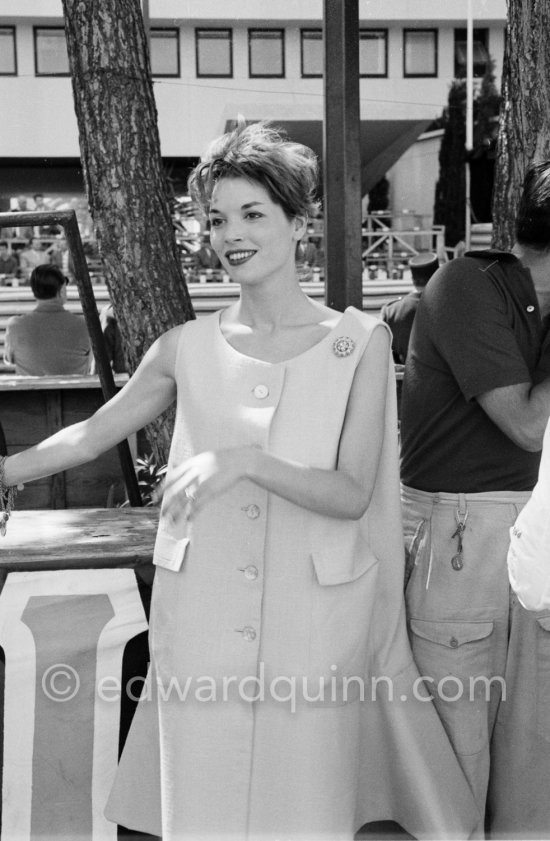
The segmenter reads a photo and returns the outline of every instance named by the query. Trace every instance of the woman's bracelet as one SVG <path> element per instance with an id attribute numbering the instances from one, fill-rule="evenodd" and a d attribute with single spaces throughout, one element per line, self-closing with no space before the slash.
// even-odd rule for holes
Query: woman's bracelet
<path id="1" fill-rule="evenodd" d="M 15 499 L 19 486 L 8 486 L 5 480 L 5 466 L 6 456 L 0 456 L 0 536 L 5 536 L 7 527 L 7 523 L 10 517 L 14 504 Z"/>

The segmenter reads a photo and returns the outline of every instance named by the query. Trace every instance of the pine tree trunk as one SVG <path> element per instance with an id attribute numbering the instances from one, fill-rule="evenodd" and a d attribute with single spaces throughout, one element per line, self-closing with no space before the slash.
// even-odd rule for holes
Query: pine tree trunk
<path id="1" fill-rule="evenodd" d="M 515 217 L 525 171 L 529 163 L 535 159 L 550 159 L 550 3 L 546 0 L 508 0 L 507 42 L 504 59 L 503 78 L 503 102 L 498 143 L 496 175 L 493 205 L 494 245 L 508 249 L 513 245 L 515 237 Z"/>
<path id="2" fill-rule="evenodd" d="M 162 332 L 194 316 L 177 253 L 174 231 L 167 202 L 146 36 L 139 0 L 62 0 L 83 171 L 91 213 L 106 275 L 106 281 L 117 318 L 130 371 L 134 371 L 147 349 Z M 171 433 L 171 419 L 163 417 L 149 427 L 147 432 L 155 457 L 162 462 L 166 461 Z"/>

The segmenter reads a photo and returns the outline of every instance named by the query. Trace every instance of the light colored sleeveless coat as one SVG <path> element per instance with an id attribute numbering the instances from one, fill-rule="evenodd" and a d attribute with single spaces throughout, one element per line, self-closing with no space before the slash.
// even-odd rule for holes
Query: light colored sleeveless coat
<path id="1" fill-rule="evenodd" d="M 395 386 L 390 359 L 380 358 L 380 371 L 390 368 L 384 440 L 375 490 L 369 510 L 359 522 L 319 516 L 245 481 L 209 505 L 177 534 L 161 515 L 154 560 L 157 565 L 151 613 L 151 686 L 138 707 L 106 814 L 127 826 L 161 834 L 166 841 L 183 838 L 349 838 L 364 822 L 392 818 L 417 837 L 467 837 L 480 820 L 474 802 L 431 703 L 412 697 L 417 673 L 407 642 L 402 594 L 403 553 L 399 504 Z M 336 469 L 339 444 L 354 374 L 375 327 L 386 329 L 375 319 L 349 307 L 334 329 L 314 347 L 286 362 L 271 364 L 243 355 L 228 344 L 220 330 L 219 313 L 188 324 L 182 330 L 177 359 L 177 416 L 168 470 L 201 451 L 246 445 L 260 446 L 273 455 L 323 469 Z M 347 357 L 335 353 L 335 341 L 345 336 L 353 350 Z"/>

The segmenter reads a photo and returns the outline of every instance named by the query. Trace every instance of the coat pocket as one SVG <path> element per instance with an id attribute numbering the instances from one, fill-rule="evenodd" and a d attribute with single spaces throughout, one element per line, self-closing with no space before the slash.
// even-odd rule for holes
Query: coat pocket
<path id="1" fill-rule="evenodd" d="M 357 521 L 333 521 L 325 524 L 315 535 L 311 553 L 314 575 L 311 603 L 309 665 L 308 670 L 308 686 L 325 688 L 322 705 L 341 705 L 362 699 L 370 690 L 366 684 L 369 652 L 369 628 L 375 596 L 378 562 L 365 537 L 364 525 Z"/>
<path id="2" fill-rule="evenodd" d="M 436 706 L 456 753 L 464 755 L 475 755 L 488 744 L 488 705 L 491 689 L 493 621 L 481 621 L 474 622 L 439 621 L 411 619 L 409 624 L 413 655 L 420 672 Z"/>
<path id="3" fill-rule="evenodd" d="M 311 556 L 318 583 L 323 586 L 339 585 L 351 582 L 359 578 L 378 562 L 368 542 L 366 531 L 366 524 L 360 521 L 344 520 L 328 520 L 321 517 L 313 527 Z"/>
<path id="4" fill-rule="evenodd" d="M 153 555 L 153 564 L 175 572 L 180 571 L 190 541 L 190 537 L 177 538 L 165 531 L 158 529 Z"/>

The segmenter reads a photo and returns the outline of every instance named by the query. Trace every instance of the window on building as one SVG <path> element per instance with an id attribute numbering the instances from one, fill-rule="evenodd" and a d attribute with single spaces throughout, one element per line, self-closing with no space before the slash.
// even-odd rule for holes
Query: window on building
<path id="1" fill-rule="evenodd" d="M 437 29 L 405 29 L 403 33 L 404 77 L 437 77 L 437 34 Z"/>
<path id="2" fill-rule="evenodd" d="M 473 73 L 474 77 L 483 77 L 489 66 L 490 60 L 488 49 L 488 29 L 473 29 Z M 465 78 L 467 67 L 467 29 L 454 29 L 454 72 L 455 78 Z"/>
<path id="3" fill-rule="evenodd" d="M 180 77 L 179 33 L 179 29 L 159 28 L 152 28 L 150 31 L 150 52 L 151 68 L 153 76 L 172 77 Z"/>
<path id="4" fill-rule="evenodd" d="M 359 60 L 360 76 L 365 77 L 387 77 L 387 45 L 388 33 L 386 29 L 374 29 L 370 30 L 360 30 L 359 53 Z"/>
<path id="5" fill-rule="evenodd" d="M 41 76 L 69 76 L 69 65 L 64 27 L 34 27 L 35 67 L 35 74 Z"/>
<path id="6" fill-rule="evenodd" d="M 232 46 L 232 29 L 196 29 L 196 68 L 198 77 L 232 77 L 233 73 Z"/>
<path id="7" fill-rule="evenodd" d="M 249 29 L 249 77 L 284 77 L 285 72 L 284 53 L 284 29 Z"/>
<path id="8" fill-rule="evenodd" d="M 323 35 L 321 29 L 301 29 L 301 77 L 321 77 L 323 74 Z"/>
<path id="9" fill-rule="evenodd" d="M 15 27 L 7 26 L 9 27 L 0 27 L 0 75 L 17 75 L 17 64 L 15 34 Z"/>

